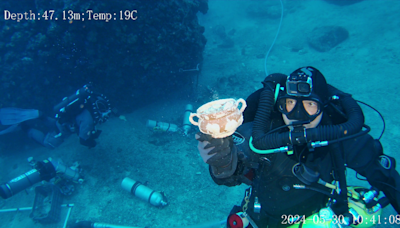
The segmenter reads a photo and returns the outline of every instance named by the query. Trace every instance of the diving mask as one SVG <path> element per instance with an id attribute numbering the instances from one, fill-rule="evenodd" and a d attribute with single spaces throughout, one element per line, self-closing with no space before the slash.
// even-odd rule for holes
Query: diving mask
<path id="1" fill-rule="evenodd" d="M 319 99 L 311 97 L 300 97 L 284 96 L 277 100 L 278 109 L 281 113 L 286 115 L 289 120 L 305 121 L 309 121 L 309 122 L 313 121 L 316 117 L 320 115 L 322 111 L 322 105 Z"/>

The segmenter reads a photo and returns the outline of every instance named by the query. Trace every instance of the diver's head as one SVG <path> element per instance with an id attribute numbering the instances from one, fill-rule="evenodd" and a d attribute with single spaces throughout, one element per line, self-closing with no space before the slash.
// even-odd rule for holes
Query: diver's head
<path id="1" fill-rule="evenodd" d="M 289 125 L 295 122 L 301 121 L 306 128 L 312 128 L 317 126 L 321 121 L 323 113 L 323 107 L 328 98 L 328 90 L 326 81 L 323 75 L 318 70 L 313 67 L 303 67 L 296 70 L 288 76 L 283 90 L 280 91 L 277 101 L 278 110 L 282 113 L 283 119 L 286 124 Z"/>

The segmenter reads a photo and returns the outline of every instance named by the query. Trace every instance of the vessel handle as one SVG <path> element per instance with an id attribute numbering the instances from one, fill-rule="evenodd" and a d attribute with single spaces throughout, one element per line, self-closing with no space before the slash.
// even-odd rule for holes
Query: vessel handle
<path id="1" fill-rule="evenodd" d="M 195 121 L 194 122 L 193 117 L 195 117 L 195 116 L 199 118 L 197 114 L 198 113 L 191 113 L 189 117 L 189 120 L 193 125 L 198 126 L 199 125 L 198 122 Z"/>
<path id="2" fill-rule="evenodd" d="M 241 98 L 236 101 L 238 103 L 236 104 L 242 103 L 242 105 L 239 111 L 242 113 L 243 113 L 243 112 L 247 106 L 246 101 L 243 99 Z"/>

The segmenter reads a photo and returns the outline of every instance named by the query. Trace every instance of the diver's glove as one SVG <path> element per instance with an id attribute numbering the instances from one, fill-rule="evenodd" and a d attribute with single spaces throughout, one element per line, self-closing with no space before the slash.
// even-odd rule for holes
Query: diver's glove
<path id="1" fill-rule="evenodd" d="M 220 178 L 225 178 L 231 176 L 235 172 L 237 165 L 237 155 L 236 148 L 233 144 L 232 136 L 227 137 L 223 138 L 214 138 L 208 135 L 198 132 L 194 137 L 199 141 L 198 145 L 198 149 L 203 160 L 203 161 L 211 166 L 211 169 L 215 177 Z"/>
<path id="2" fill-rule="evenodd" d="M 91 138 L 96 139 L 99 137 L 102 132 L 102 130 L 96 130 L 95 133 L 94 132 L 91 136 Z"/>
<path id="3" fill-rule="evenodd" d="M 94 140 L 97 139 L 99 137 L 102 131 L 100 130 L 95 130 L 94 133 L 91 134 L 89 138 L 85 140 L 86 139 L 80 138 L 80 144 L 86 146 L 90 149 L 96 146 L 97 144 L 98 143 Z"/>
<path id="4" fill-rule="evenodd" d="M 90 137 L 89 139 L 85 140 L 81 138 L 80 139 L 80 144 L 86 146 L 90 149 L 96 146 L 97 143 L 96 142 L 94 139 L 95 138 Z"/>

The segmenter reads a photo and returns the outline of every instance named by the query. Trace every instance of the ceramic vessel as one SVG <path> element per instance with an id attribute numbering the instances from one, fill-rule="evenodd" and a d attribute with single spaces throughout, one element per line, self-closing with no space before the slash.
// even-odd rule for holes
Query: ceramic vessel
<path id="1" fill-rule="evenodd" d="M 222 99 L 210 102 L 205 104 L 198 108 L 196 113 L 191 113 L 189 117 L 190 122 L 194 125 L 199 127 L 200 131 L 203 133 L 211 135 L 214 138 L 223 138 L 232 135 L 235 131 L 243 122 L 243 112 L 247 106 L 245 100 L 241 98 L 237 100 L 231 98 L 227 99 Z M 192 117 L 198 117 L 198 122 L 194 121 Z M 239 110 L 239 104 L 242 104 Z"/>

